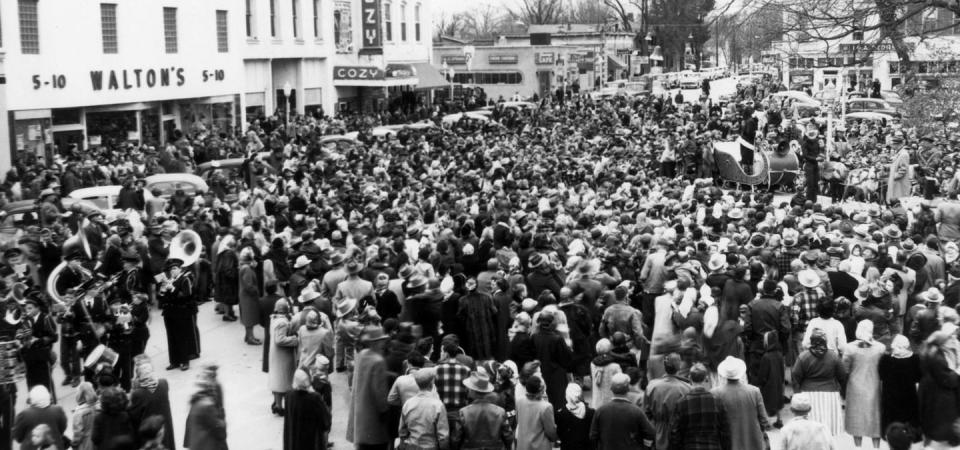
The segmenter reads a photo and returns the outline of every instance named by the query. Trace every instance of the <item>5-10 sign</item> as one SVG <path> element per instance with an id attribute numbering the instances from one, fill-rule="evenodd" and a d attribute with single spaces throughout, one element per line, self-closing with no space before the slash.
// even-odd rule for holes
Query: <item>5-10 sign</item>
<path id="1" fill-rule="evenodd" d="M 201 75 L 202 75 L 202 82 L 213 81 L 223 81 L 225 77 L 225 73 L 224 70 L 203 70 Z"/>
<path id="2" fill-rule="evenodd" d="M 55 89 L 65 89 L 67 82 L 65 75 L 59 74 L 53 74 L 47 79 L 35 74 L 32 78 L 33 89 L 37 90 L 45 86 L 51 86 Z"/>

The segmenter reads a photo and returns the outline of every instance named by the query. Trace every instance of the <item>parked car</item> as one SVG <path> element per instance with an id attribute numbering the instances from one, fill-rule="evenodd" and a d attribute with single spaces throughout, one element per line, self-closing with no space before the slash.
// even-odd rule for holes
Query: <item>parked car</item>
<path id="1" fill-rule="evenodd" d="M 700 88 L 701 82 L 699 73 L 690 70 L 680 71 L 680 89 L 696 89 Z"/>
<path id="2" fill-rule="evenodd" d="M 885 101 L 881 99 L 869 98 L 855 98 L 847 100 L 846 106 L 846 113 L 865 112 L 874 112 L 886 114 L 890 116 L 898 118 L 902 116 L 901 112 L 896 108 Z"/>
<path id="3" fill-rule="evenodd" d="M 801 91 L 789 90 L 785 91 L 781 91 L 771 94 L 765 99 L 764 104 L 769 105 L 771 101 L 776 101 L 787 116 L 791 115 L 795 106 L 800 117 L 815 117 L 820 116 L 823 105 L 820 101 L 812 97 Z"/>
<path id="4" fill-rule="evenodd" d="M 182 189 L 184 193 L 191 196 L 200 195 L 210 190 L 207 184 L 199 175 L 187 173 L 164 173 L 146 177 L 145 182 L 145 190 L 159 189 L 163 198 L 168 198 L 174 194 L 178 189 Z"/>
<path id="5" fill-rule="evenodd" d="M 118 185 L 110 185 L 106 186 L 98 186 L 76 189 L 68 194 L 69 198 L 87 201 L 97 206 L 107 216 L 119 215 L 122 211 L 117 206 L 118 197 L 122 186 Z M 153 195 L 149 190 L 144 189 L 144 201 L 152 199 Z"/>
<path id="6" fill-rule="evenodd" d="M 0 222 L 0 246 L 14 242 L 25 228 L 29 226 L 40 225 L 38 214 L 39 208 L 38 200 L 22 200 L 7 203 L 0 209 L 4 214 Z M 61 204 L 67 212 L 79 207 L 79 213 L 85 216 L 91 212 L 103 212 L 94 202 L 69 197 L 62 197 Z"/>
<path id="7" fill-rule="evenodd" d="M 196 172 L 204 182 L 208 184 L 214 174 L 221 173 L 230 178 L 237 176 L 242 176 L 247 186 L 253 186 L 256 177 L 263 175 L 277 175 L 277 170 L 271 165 L 265 162 L 265 158 L 269 157 L 270 152 L 261 152 L 256 159 L 250 160 L 246 158 L 231 158 L 206 162 L 197 166 Z"/>

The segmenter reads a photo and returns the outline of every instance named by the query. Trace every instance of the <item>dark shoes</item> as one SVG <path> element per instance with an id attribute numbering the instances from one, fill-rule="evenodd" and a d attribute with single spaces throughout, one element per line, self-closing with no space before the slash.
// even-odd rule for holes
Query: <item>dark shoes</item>
<path id="1" fill-rule="evenodd" d="M 166 370 L 173 370 L 179 367 L 179 366 L 175 364 L 171 364 L 166 367 Z"/>
<path id="2" fill-rule="evenodd" d="M 262 345 L 262 343 L 259 339 L 253 338 L 245 338 L 244 341 L 246 344 L 256 346 Z"/>
<path id="3" fill-rule="evenodd" d="M 235 315 L 225 314 L 222 318 L 223 321 L 228 322 L 234 322 L 238 320 L 237 316 Z"/>
<path id="4" fill-rule="evenodd" d="M 189 364 L 187 363 L 183 363 L 185 364 L 181 364 L 179 367 L 181 371 L 185 371 L 189 370 Z"/>
<path id="5" fill-rule="evenodd" d="M 283 417 L 285 412 L 283 407 L 278 405 L 274 403 L 274 404 L 271 405 L 271 410 L 274 415 L 277 415 Z"/>

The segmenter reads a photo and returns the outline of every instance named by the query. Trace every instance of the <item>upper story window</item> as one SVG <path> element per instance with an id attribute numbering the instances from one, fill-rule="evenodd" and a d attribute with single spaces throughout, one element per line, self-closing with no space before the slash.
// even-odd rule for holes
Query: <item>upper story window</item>
<path id="1" fill-rule="evenodd" d="M 400 12 L 400 21 L 401 41 L 407 41 L 407 7 L 406 3 L 401 3 Z"/>
<path id="2" fill-rule="evenodd" d="M 19 0 L 18 5 L 21 51 L 25 54 L 39 54 L 39 37 L 38 14 L 38 0 Z"/>
<path id="3" fill-rule="evenodd" d="M 254 2 L 256 0 L 245 0 L 245 15 L 246 37 L 255 37 L 255 18 L 254 11 L 255 7 Z"/>
<path id="4" fill-rule="evenodd" d="M 229 51 L 228 36 L 228 12 L 225 10 L 216 10 L 216 22 L 217 38 L 218 52 L 222 53 L 226 53 Z"/>
<path id="5" fill-rule="evenodd" d="M 277 37 L 277 32 L 278 26 L 277 7 L 276 0 L 268 0 L 270 5 L 270 19 L 271 37 Z"/>
<path id="6" fill-rule="evenodd" d="M 164 7 L 163 10 L 165 48 L 166 53 L 178 53 L 177 21 L 177 8 L 171 7 Z"/>
<path id="7" fill-rule="evenodd" d="M 294 38 L 299 38 L 300 36 L 298 23 L 299 17 L 299 8 L 300 4 L 299 0 L 291 0 L 292 16 L 292 29 Z"/>
<path id="8" fill-rule="evenodd" d="M 312 0 L 313 4 L 313 32 L 315 38 L 321 38 L 321 33 L 320 35 L 321 27 L 320 17 L 321 9 L 320 0 Z"/>
<path id="9" fill-rule="evenodd" d="M 391 13 L 392 6 L 390 2 L 385 2 L 383 5 L 383 25 L 385 28 L 385 41 L 393 41 L 392 28 L 392 11 Z"/>
<path id="10" fill-rule="evenodd" d="M 415 27 L 414 34 L 415 41 L 421 41 L 421 4 L 419 3 L 415 5 L 414 14 L 414 18 L 415 22 L 414 27 Z"/>
<path id="11" fill-rule="evenodd" d="M 117 31 L 117 5 L 110 3 L 100 3 L 101 20 L 102 42 L 103 52 L 106 54 L 114 54 L 118 53 Z"/>

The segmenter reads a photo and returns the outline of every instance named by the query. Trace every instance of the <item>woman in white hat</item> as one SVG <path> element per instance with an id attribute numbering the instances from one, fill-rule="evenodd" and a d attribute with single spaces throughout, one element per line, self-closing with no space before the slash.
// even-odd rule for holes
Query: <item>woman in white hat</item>
<path id="1" fill-rule="evenodd" d="M 851 434 L 857 447 L 861 447 L 863 435 L 871 437 L 875 448 L 879 447 L 880 439 L 882 435 L 881 425 L 880 382 L 878 371 L 878 364 L 886 349 L 883 344 L 874 340 L 874 326 L 871 320 L 862 320 L 857 325 L 856 334 L 857 340 L 847 345 L 844 350 L 842 360 L 848 375 L 846 391 L 845 426 L 847 433 Z"/>

